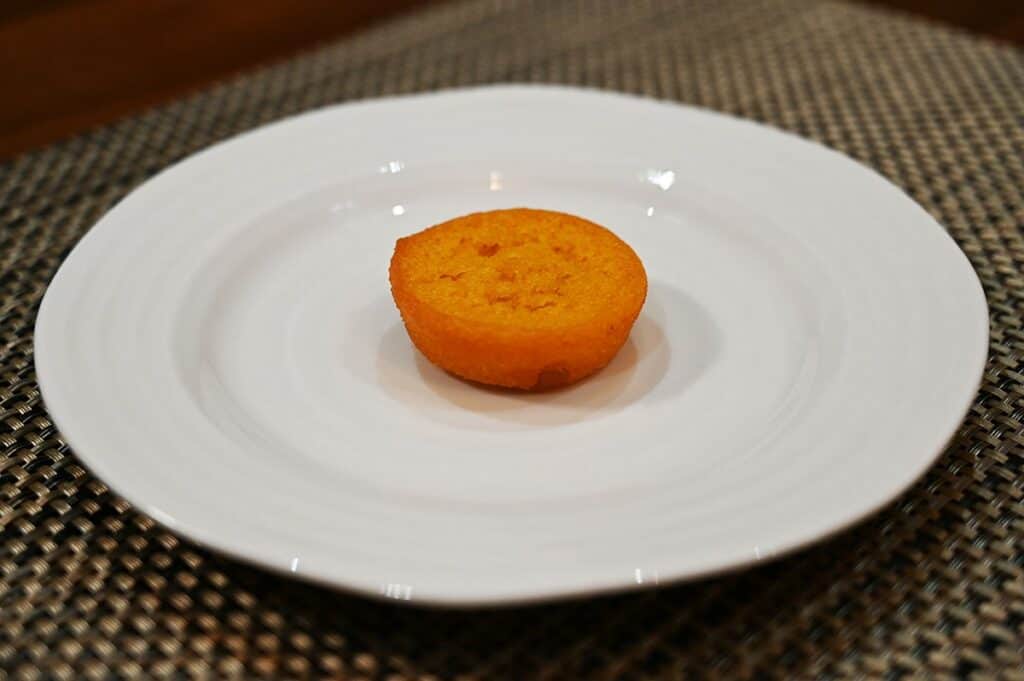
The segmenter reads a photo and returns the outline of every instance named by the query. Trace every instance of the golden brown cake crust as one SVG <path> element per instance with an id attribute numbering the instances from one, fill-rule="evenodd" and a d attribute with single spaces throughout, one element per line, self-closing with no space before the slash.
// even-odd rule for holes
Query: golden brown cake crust
<path id="1" fill-rule="evenodd" d="M 646 298 L 647 280 L 642 263 L 631 248 L 606 228 L 576 216 L 552 211 L 518 208 L 470 214 L 437 225 L 397 241 L 389 271 L 392 293 L 413 344 L 433 363 L 463 378 L 491 385 L 525 389 L 544 389 L 570 384 L 604 367 L 625 342 Z"/>

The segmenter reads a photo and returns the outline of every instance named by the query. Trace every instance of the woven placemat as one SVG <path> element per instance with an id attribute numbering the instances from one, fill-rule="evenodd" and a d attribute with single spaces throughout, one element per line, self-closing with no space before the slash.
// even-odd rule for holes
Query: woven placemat
<path id="1" fill-rule="evenodd" d="M 476 0 L 433 8 L 164 108 L 0 165 L 0 652 L 0 678 L 323 677 L 394 680 L 431 679 L 931 678 L 1024 679 L 1024 429 L 1024 323 L 1022 317 L 1024 238 L 1024 53 L 921 22 L 850 5 L 789 0 Z M 741 574 L 653 592 L 521 609 L 466 613 L 400 609 L 282 579 L 200 550 L 137 513 L 85 470 L 54 429 L 41 403 L 33 372 L 32 327 L 40 298 L 54 270 L 89 226 L 120 197 L 167 164 L 228 135 L 314 106 L 357 98 L 495 81 L 538 81 L 582 84 L 695 103 L 778 125 L 841 150 L 886 174 L 935 215 L 964 249 L 984 283 L 992 314 L 991 356 L 981 392 L 950 450 L 915 488 L 873 520 L 831 541 L 777 563 Z"/>

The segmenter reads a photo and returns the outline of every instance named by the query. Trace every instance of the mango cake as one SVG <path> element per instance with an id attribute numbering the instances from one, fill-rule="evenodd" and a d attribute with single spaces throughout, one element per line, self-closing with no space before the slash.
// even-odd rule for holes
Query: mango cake
<path id="1" fill-rule="evenodd" d="M 552 389 L 578 381 L 607 365 L 624 344 L 647 296 L 647 277 L 637 253 L 608 229 L 580 217 L 553 211 L 519 208 L 476 213 L 449 220 L 397 241 L 389 271 L 392 293 L 411 341 L 432 363 L 462 378 L 489 385 L 530 390 Z"/>

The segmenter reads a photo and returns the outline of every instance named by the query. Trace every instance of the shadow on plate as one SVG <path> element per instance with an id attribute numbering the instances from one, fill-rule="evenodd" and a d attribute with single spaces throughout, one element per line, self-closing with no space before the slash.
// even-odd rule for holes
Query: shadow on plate
<path id="1" fill-rule="evenodd" d="M 642 402 L 653 402 L 673 398 L 694 384 L 719 356 L 722 345 L 721 333 L 708 313 L 699 303 L 677 289 L 658 282 L 653 282 L 644 308 L 623 348 L 607 367 L 584 381 L 557 390 L 535 393 L 483 386 L 454 377 L 432 364 L 412 346 L 400 321 L 388 328 L 380 342 L 377 360 L 379 385 L 397 399 L 413 405 L 424 402 L 421 387 L 447 405 L 493 418 L 534 426 L 566 425 L 602 413 L 614 412 Z"/>

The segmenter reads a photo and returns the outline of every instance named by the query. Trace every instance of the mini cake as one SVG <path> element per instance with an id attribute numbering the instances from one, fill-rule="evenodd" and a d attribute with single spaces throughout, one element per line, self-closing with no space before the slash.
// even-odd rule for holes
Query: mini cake
<path id="1" fill-rule="evenodd" d="M 397 241 L 389 271 L 392 293 L 412 343 L 433 363 L 459 377 L 484 384 L 529 390 L 552 389 L 578 381 L 607 365 L 623 345 L 646 299 L 647 277 L 637 253 L 608 229 L 582 218 L 559 212 L 521 208 L 476 213 L 458 217 Z"/>

